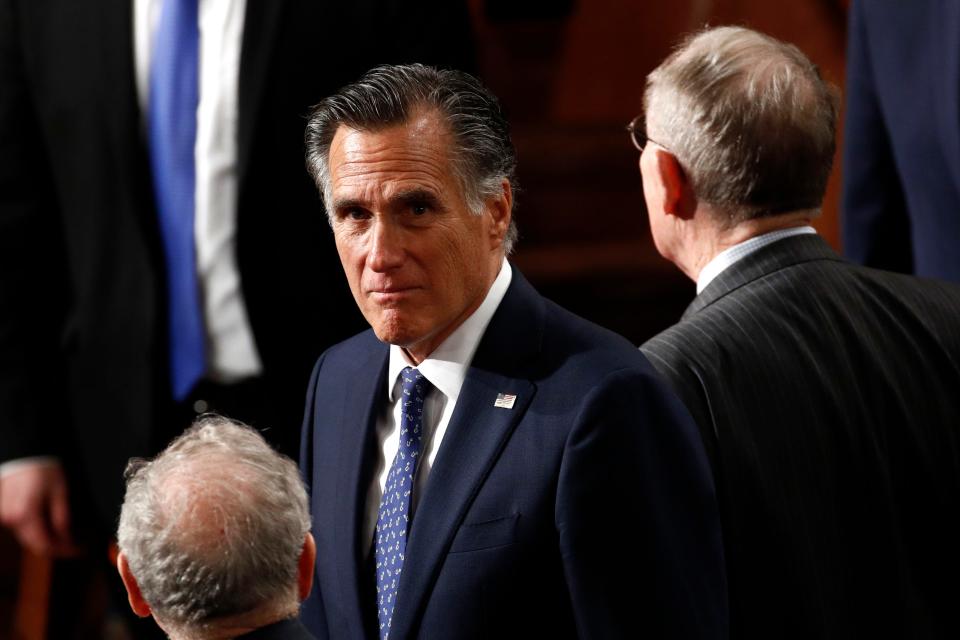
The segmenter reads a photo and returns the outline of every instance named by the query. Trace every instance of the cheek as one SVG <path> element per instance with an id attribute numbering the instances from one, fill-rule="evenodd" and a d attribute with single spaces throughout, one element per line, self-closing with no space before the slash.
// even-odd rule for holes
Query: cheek
<path id="1" fill-rule="evenodd" d="M 363 259 L 362 252 L 358 250 L 356 246 L 337 237 L 335 241 L 336 246 L 342 267 L 350 288 L 358 303 L 360 303 L 359 294 L 360 281 L 363 269 Z"/>
<path id="2" fill-rule="evenodd" d="M 342 264 L 348 273 L 356 266 L 362 255 L 362 246 L 357 236 L 346 233 L 343 229 L 335 229 L 334 236 L 335 245 L 339 255 Z"/>
<path id="3" fill-rule="evenodd" d="M 466 244 L 454 244 L 448 248 L 447 260 L 444 266 L 443 275 L 447 293 L 447 304 L 457 311 L 464 305 L 472 303 L 476 298 L 484 293 L 490 275 L 491 256 L 486 247 L 487 238 L 475 234 L 473 242 Z"/>

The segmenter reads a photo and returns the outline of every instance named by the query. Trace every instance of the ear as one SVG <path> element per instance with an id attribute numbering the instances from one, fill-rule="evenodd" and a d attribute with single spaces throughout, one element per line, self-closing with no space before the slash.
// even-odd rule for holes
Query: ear
<path id="1" fill-rule="evenodd" d="M 128 595 L 128 599 L 132 610 L 138 617 L 147 617 L 151 615 L 151 610 L 149 605 L 142 596 L 139 586 L 128 565 L 125 555 L 121 551 L 117 558 L 117 566 L 119 573 Z"/>
<path id="2" fill-rule="evenodd" d="M 301 601 L 305 600 L 311 591 L 314 574 L 316 555 L 316 550 L 315 541 L 311 533 L 308 532 L 306 536 L 298 563 L 298 594 Z"/>
<path id="3" fill-rule="evenodd" d="M 490 229 L 491 248 L 501 247 L 512 220 L 512 187 L 510 181 L 504 177 L 501 184 L 501 190 L 497 195 L 490 198 L 486 201 L 487 214 L 491 216 L 492 223 Z"/>
<path id="4" fill-rule="evenodd" d="M 656 152 L 656 161 L 657 173 L 663 189 L 663 208 L 665 213 L 686 220 L 692 218 L 696 208 L 696 198 L 683 168 L 672 153 L 658 148 Z"/>

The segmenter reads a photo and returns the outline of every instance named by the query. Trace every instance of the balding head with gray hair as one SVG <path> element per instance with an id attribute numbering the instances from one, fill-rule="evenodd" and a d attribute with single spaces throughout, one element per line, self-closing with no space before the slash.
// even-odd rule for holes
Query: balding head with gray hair
<path id="1" fill-rule="evenodd" d="M 310 526 L 306 492 L 295 462 L 275 452 L 257 432 L 244 425 L 216 415 L 203 416 L 153 461 L 133 460 L 128 467 L 126 495 L 118 529 L 118 543 L 124 560 L 121 572 L 127 567 L 152 615 L 167 632 L 180 637 L 204 637 L 226 621 L 264 615 L 268 622 L 296 615 L 302 595 L 298 586 L 299 564 Z"/>
<path id="2" fill-rule="evenodd" d="M 672 153 L 683 168 L 698 199 L 710 205 L 727 225 L 795 210 L 820 208 L 833 161 L 839 93 L 822 79 L 818 69 L 797 47 L 742 27 L 720 27 L 698 32 L 680 44 L 676 51 L 648 76 L 645 96 L 646 128 L 649 138 Z"/>

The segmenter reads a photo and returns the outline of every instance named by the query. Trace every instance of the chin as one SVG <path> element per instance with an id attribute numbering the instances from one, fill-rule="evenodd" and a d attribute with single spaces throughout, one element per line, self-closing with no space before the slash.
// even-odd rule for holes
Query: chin
<path id="1" fill-rule="evenodd" d="M 378 339 L 383 342 L 403 347 L 417 342 L 417 336 L 412 332 L 409 319 L 395 310 L 386 310 L 379 313 L 374 321 L 370 323 Z"/>

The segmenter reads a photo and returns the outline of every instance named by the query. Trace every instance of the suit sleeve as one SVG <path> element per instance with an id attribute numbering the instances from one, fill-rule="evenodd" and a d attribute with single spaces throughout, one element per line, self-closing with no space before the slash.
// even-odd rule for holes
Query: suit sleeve
<path id="1" fill-rule="evenodd" d="M 902 185 L 897 169 L 888 129 L 880 104 L 875 74 L 883 71 L 875 67 L 871 58 L 871 46 L 865 2 L 855 1 L 852 5 L 848 30 L 846 96 L 847 94 L 843 160 L 842 237 L 845 255 L 854 262 L 878 268 L 903 272 L 913 272 L 909 218 Z M 883 46 L 896 46 L 895 42 Z"/>
<path id="2" fill-rule="evenodd" d="M 51 445 L 61 440 L 52 430 L 64 421 L 57 413 L 64 406 L 59 338 L 65 306 L 65 279 L 62 241 L 54 185 L 39 129 L 35 106 L 32 100 L 23 52 L 24 35 L 20 31 L 19 12 L 15 0 L 0 0 L 0 462 L 28 456 L 56 454 Z"/>
<path id="3" fill-rule="evenodd" d="M 718 461 L 717 453 L 718 443 L 717 428 L 705 388 L 699 375 L 696 371 L 694 361 L 680 352 L 677 342 L 680 337 L 668 332 L 650 340 L 641 347 L 642 352 L 661 376 L 677 395 L 699 428 L 702 442 L 712 467 L 716 468 Z"/>
<path id="4" fill-rule="evenodd" d="M 709 467 L 696 430 L 687 412 L 651 371 L 626 370 L 611 375 L 591 391 L 566 446 L 560 474 L 556 510 L 562 557 L 579 636 L 584 638 L 627 637 L 646 638 L 726 638 L 726 583 L 717 507 Z"/>
<path id="5" fill-rule="evenodd" d="M 312 509 L 311 487 L 313 476 L 313 431 L 314 401 L 318 376 L 322 367 L 323 356 L 317 362 L 311 375 L 307 391 L 301 438 L 300 465 L 301 474 L 307 488 L 309 503 Z M 327 624 L 323 599 L 318 580 L 315 575 L 313 587 L 307 597 L 302 604 L 300 616 L 302 622 L 318 640 L 329 638 L 329 632 Z M 316 563 L 329 561 L 317 556 Z"/>

